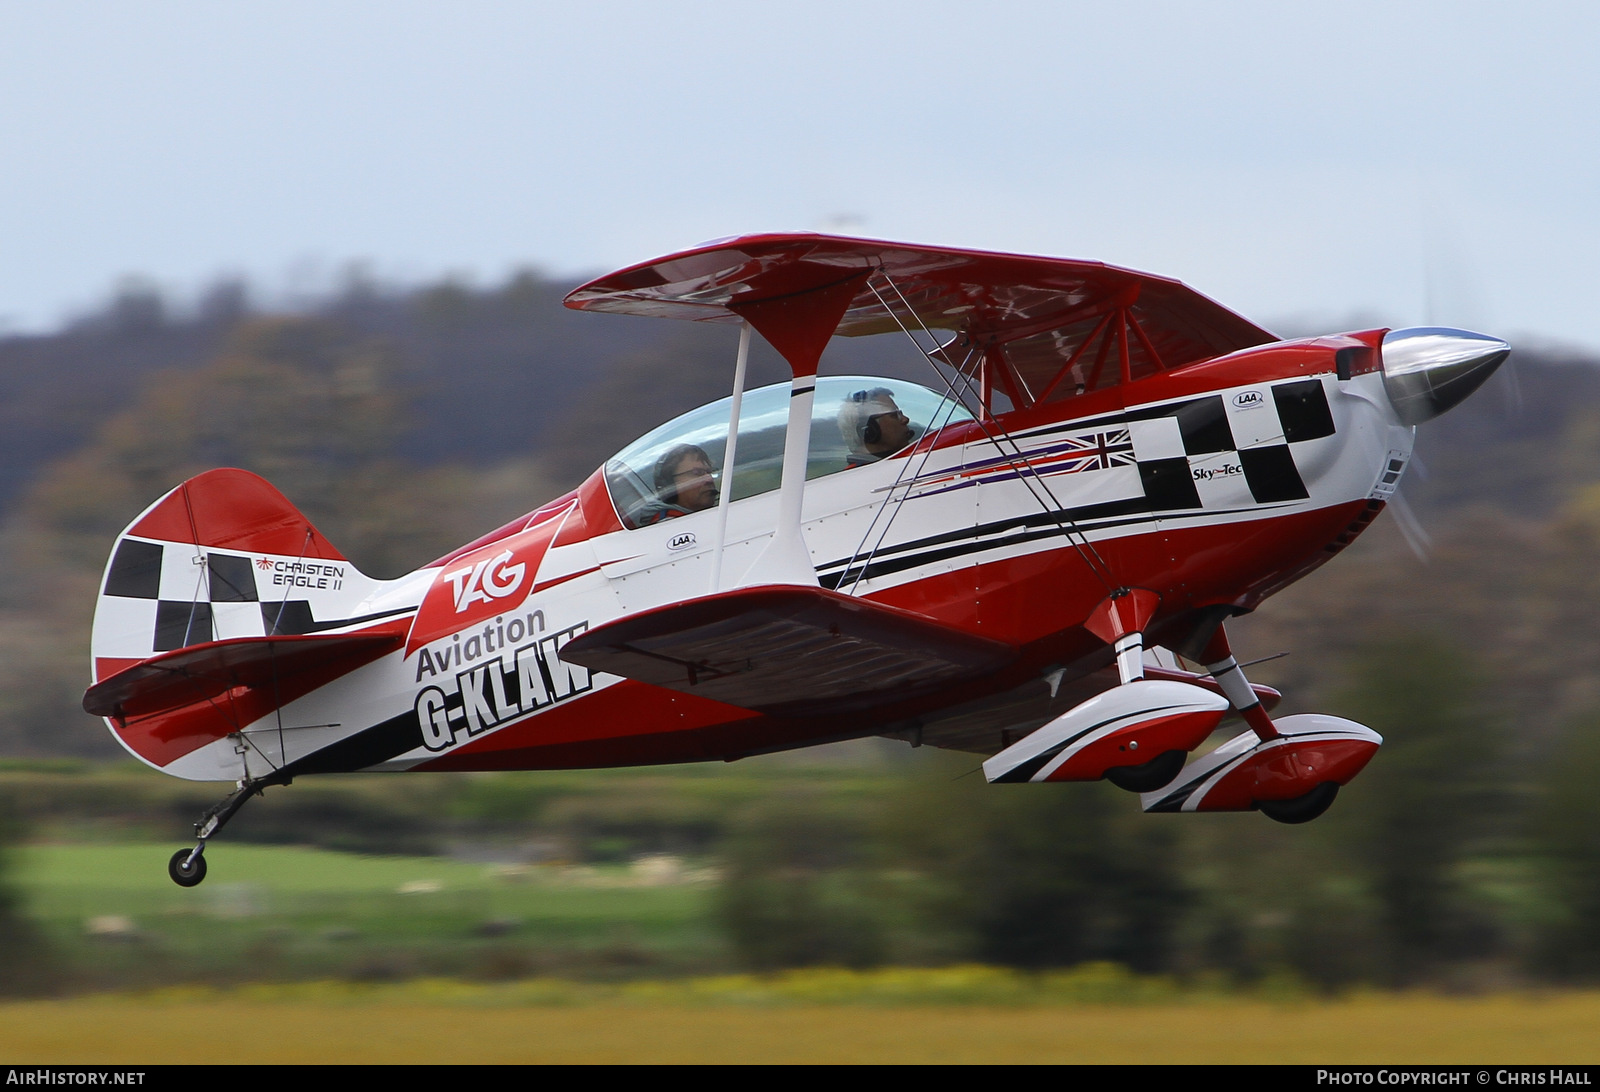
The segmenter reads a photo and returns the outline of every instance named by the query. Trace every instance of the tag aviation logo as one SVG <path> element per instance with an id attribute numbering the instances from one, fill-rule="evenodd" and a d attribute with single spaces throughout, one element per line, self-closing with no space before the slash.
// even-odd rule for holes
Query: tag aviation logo
<path id="1" fill-rule="evenodd" d="M 533 590 L 542 561 L 570 511 L 566 511 L 535 526 L 454 559 L 440 571 L 423 599 L 407 643 L 406 654 L 408 658 L 423 646 L 517 609 Z"/>
<path id="2" fill-rule="evenodd" d="M 477 560 L 473 565 L 442 574 L 441 579 L 450 583 L 454 590 L 454 608 L 456 613 L 463 613 L 474 603 L 489 603 L 512 596 L 522 584 L 527 570 L 526 563 L 510 564 L 514 555 L 511 550 L 504 550 L 494 556 Z"/>

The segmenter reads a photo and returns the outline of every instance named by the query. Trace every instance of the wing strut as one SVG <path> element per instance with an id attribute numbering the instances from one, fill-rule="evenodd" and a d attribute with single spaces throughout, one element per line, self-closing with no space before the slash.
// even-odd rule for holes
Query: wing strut
<path id="1" fill-rule="evenodd" d="M 817 369 L 822 351 L 872 270 L 862 270 L 844 278 L 785 296 L 751 301 L 732 300 L 727 307 L 751 325 L 789 362 L 793 375 L 780 488 L 778 520 L 773 539 L 740 581 L 741 586 L 780 584 L 818 586 L 815 567 L 803 537 L 801 520 Z"/>
<path id="2" fill-rule="evenodd" d="M 731 500 L 736 462 L 737 443 L 743 396 L 745 387 L 751 326 L 746 322 L 741 325 L 737 353 L 727 441 L 723 461 L 723 487 L 719 496 L 717 533 L 712 559 L 712 569 L 709 592 L 714 595 L 721 590 L 721 572 L 726 536 L 728 512 Z"/>

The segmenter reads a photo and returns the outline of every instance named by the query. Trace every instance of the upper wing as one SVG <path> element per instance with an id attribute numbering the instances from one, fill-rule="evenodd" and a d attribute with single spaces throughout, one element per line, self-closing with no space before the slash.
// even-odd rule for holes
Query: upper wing
<path id="1" fill-rule="evenodd" d="M 581 286 L 567 297 L 567 306 L 579 309 L 704 321 L 739 321 L 730 305 L 801 296 L 871 273 L 857 288 L 835 332 L 844 336 L 874 334 L 922 326 L 955 332 L 944 353 L 957 365 L 968 349 L 999 353 L 1023 385 L 1020 402 L 1111 385 L 1125 374 L 1134 378 L 1276 340 L 1270 333 L 1177 281 L 1094 262 L 915 245 L 802 233 L 753 235 L 719 241 L 626 268 Z M 1064 387 L 1061 374 L 1069 361 L 1078 371 Z"/>
<path id="2" fill-rule="evenodd" d="M 916 614 L 818 588 L 765 586 L 722 592 L 628 616 L 579 634 L 560 650 L 563 661 L 762 712 L 813 715 L 857 710 L 933 691 L 1003 667 L 1016 657 L 1010 646 L 956 630 Z"/>

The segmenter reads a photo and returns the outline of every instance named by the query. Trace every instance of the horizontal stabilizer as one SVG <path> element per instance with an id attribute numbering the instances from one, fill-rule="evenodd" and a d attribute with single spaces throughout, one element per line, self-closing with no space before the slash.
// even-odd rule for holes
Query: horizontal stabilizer
<path id="1" fill-rule="evenodd" d="M 233 689 L 281 688 L 284 701 L 305 691 L 303 686 L 284 687 L 285 683 L 312 671 L 326 681 L 373 661 L 403 644 L 404 627 L 392 626 L 385 631 L 334 635 L 297 635 L 241 638 L 198 644 L 141 660 L 91 686 L 84 695 L 83 707 L 90 715 L 128 719 L 213 699 Z"/>
<path id="2" fill-rule="evenodd" d="M 787 586 L 759 586 L 710 595 L 629 616 L 589 630 L 563 646 L 560 657 L 567 662 L 761 712 L 811 714 L 865 708 L 958 683 L 1005 666 L 1016 656 L 1011 646 L 962 632 L 917 614 L 818 588 Z"/>

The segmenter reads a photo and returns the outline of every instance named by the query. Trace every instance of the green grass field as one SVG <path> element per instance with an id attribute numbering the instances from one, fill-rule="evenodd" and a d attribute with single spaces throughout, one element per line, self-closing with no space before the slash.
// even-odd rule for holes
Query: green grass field
<path id="1" fill-rule="evenodd" d="M 210 875 L 197 889 L 179 889 L 165 874 L 171 845 L 35 845 L 17 853 L 16 879 L 33 917 L 78 988 L 319 978 L 388 979 L 437 974 L 492 978 L 563 972 L 585 975 L 668 973 L 685 964 L 701 969 L 723 959 L 721 941 L 708 919 L 712 885 L 693 882 L 652 883 L 636 869 L 509 869 L 437 858 L 368 857 L 302 848 L 226 845 L 212 850 Z"/>
<path id="2" fill-rule="evenodd" d="M 1320 1001 L 1292 982 L 1266 983 L 1248 997 L 1226 987 L 1138 977 L 1108 964 L 1034 976 L 987 967 L 802 971 L 768 977 L 706 974 L 730 962 L 710 911 L 715 885 L 691 872 L 632 867 L 508 869 L 441 858 L 372 857 L 301 848 L 218 845 L 205 884 L 180 890 L 164 874 L 171 844 L 30 845 L 17 852 L 15 879 L 77 998 L 0 1004 L 0 1058 L 12 1063 L 742 1061 L 945 1062 L 1298 1062 L 1593 1063 L 1600 1060 L 1600 993 L 1553 993 L 1466 998 L 1371 994 Z"/>

